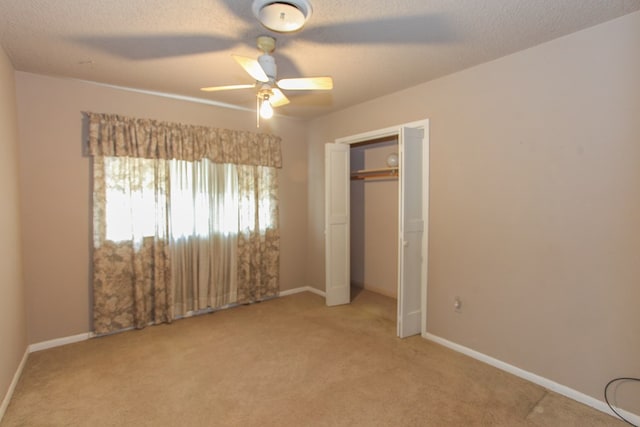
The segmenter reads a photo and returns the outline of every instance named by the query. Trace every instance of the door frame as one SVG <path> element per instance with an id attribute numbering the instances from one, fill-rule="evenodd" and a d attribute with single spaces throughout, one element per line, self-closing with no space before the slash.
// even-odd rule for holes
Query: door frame
<path id="1" fill-rule="evenodd" d="M 400 138 L 401 128 L 415 128 L 423 130 L 422 168 L 422 174 L 424 181 L 422 203 L 422 208 L 424 223 L 424 228 L 422 240 L 422 256 L 423 260 L 422 264 L 420 293 L 421 297 L 421 335 L 426 334 L 428 282 L 428 259 L 429 203 L 429 151 L 430 146 L 429 129 L 429 118 L 417 121 L 411 122 L 398 125 L 339 138 L 334 141 L 335 144 L 345 144 L 349 145 L 372 140 L 395 136 Z M 400 309 L 400 302 L 398 297 L 398 309 L 397 316 L 401 316 Z M 398 245 L 400 245 L 400 241 L 403 236 L 398 236 Z M 401 282 L 398 278 L 398 287 L 401 287 Z M 344 185 L 349 186 L 349 180 Z M 398 289 L 398 296 L 400 296 L 400 289 Z M 398 327 L 399 323 L 397 319 Z"/>

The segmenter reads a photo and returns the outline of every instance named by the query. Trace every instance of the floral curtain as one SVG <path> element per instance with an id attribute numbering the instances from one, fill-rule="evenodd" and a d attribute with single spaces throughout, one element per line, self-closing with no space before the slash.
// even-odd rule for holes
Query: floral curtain
<path id="1" fill-rule="evenodd" d="M 240 218 L 238 242 L 239 273 L 238 278 L 238 300 L 243 303 L 258 301 L 269 296 L 276 295 L 279 290 L 279 282 L 278 269 L 273 267 L 279 265 L 279 228 L 277 222 L 278 216 L 278 190 L 276 176 L 276 170 L 272 168 L 255 166 L 238 166 L 238 183 L 240 190 Z M 263 286 L 252 286 L 253 283 L 261 283 Z M 260 200 L 260 204 L 255 204 L 254 200 Z"/>
<path id="2" fill-rule="evenodd" d="M 96 333 L 105 333 L 132 327 L 141 328 L 150 323 L 170 322 L 171 318 L 172 295 L 170 281 L 166 195 L 168 186 L 168 176 L 167 161 L 130 158 L 122 158 L 115 162 L 113 158 L 93 157 L 94 206 L 93 221 L 94 234 L 93 261 L 94 329 Z M 112 202 L 133 206 L 143 198 L 152 202 L 150 208 L 130 210 L 130 216 L 110 219 L 106 209 L 107 200 L 110 195 L 117 195 L 119 199 Z M 111 177 L 108 183 L 105 176 Z"/>
<path id="3" fill-rule="evenodd" d="M 89 153 L 93 157 L 94 207 L 93 293 L 94 299 L 94 331 L 101 334 L 132 327 L 140 328 L 149 324 L 167 322 L 187 312 L 239 302 L 251 302 L 277 295 L 279 288 L 279 244 L 277 168 L 281 167 L 280 138 L 270 135 L 130 118 L 114 115 L 87 113 L 89 123 Z M 193 191 L 190 202 L 183 197 Z M 122 212 L 132 212 L 122 219 Z M 227 217 L 224 225 L 218 220 Z"/>
<path id="4" fill-rule="evenodd" d="M 104 114 L 86 113 L 89 120 L 89 154 L 93 156 L 114 157 L 130 157 L 154 159 L 171 159 L 197 161 L 205 158 L 219 164 L 253 165 L 281 168 L 281 153 L 280 146 L 281 138 L 273 135 L 174 123 Z"/>

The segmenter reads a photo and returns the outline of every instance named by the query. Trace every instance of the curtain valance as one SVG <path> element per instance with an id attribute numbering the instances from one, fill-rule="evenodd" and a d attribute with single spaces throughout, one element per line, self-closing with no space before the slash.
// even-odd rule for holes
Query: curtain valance
<path id="1" fill-rule="evenodd" d="M 281 151 L 281 137 L 267 134 L 158 121 L 149 119 L 130 118 L 112 114 L 86 113 L 89 120 L 89 155 L 94 156 L 131 157 L 157 159 L 172 159 L 194 161 L 206 158 L 216 163 L 227 163 L 243 165 L 264 166 L 282 168 Z"/>

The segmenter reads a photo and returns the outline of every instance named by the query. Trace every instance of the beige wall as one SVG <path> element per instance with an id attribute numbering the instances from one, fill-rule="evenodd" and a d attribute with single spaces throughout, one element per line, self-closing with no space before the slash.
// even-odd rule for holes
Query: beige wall
<path id="1" fill-rule="evenodd" d="M 12 65 L 2 48 L 0 47 L 0 234 L 0 393 L 0 402 L 2 402 L 25 352 L 27 348 L 27 331 L 20 247 L 20 227 L 18 181 L 18 129 L 14 73 Z"/>
<path id="2" fill-rule="evenodd" d="M 351 181 L 351 282 L 356 286 L 395 298 L 397 297 L 398 212 L 398 191 L 399 183 L 397 178 L 393 177 Z M 389 154 L 398 152 L 397 139 L 390 141 L 351 148 L 351 170 L 377 169 L 386 167 L 386 159 Z"/>
<path id="3" fill-rule="evenodd" d="M 323 221 L 323 143 L 341 137 L 425 118 L 430 118 L 430 188 L 428 332 L 440 336 L 600 399 L 605 382 L 618 375 L 640 376 L 640 190 L 640 12 L 636 13 L 473 68 L 318 119 L 310 124 L 309 169 L 309 284 L 324 290 Z M 640 402 L 630 391 L 618 396 L 622 407 L 640 415 Z M 453 312 L 453 297 L 462 297 L 462 313 Z"/>
<path id="4" fill-rule="evenodd" d="M 83 155 L 83 128 L 82 111 L 102 112 L 242 130 L 255 131 L 255 113 L 226 109 L 115 89 L 77 81 L 54 78 L 18 72 L 16 76 L 20 135 L 21 180 L 24 266 L 27 295 L 29 342 L 33 343 L 88 332 L 90 328 L 90 169 L 90 160 Z M 306 212 L 307 185 L 306 130 L 303 122 L 276 117 L 271 131 L 283 138 L 283 168 L 280 173 L 281 265 L 281 290 L 305 286 Z"/>

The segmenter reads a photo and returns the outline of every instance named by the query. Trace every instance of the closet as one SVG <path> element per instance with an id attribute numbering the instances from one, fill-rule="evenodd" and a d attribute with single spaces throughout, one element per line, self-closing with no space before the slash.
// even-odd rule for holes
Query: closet
<path id="1" fill-rule="evenodd" d="M 398 139 L 396 135 L 371 141 L 366 141 L 350 145 L 350 247 L 351 285 L 397 299 L 398 269 L 398 194 L 399 188 L 398 163 Z"/>
<path id="2" fill-rule="evenodd" d="M 392 296 L 396 292 L 398 313 L 397 333 L 400 338 L 426 332 L 426 314 L 428 247 L 428 187 L 429 121 L 424 120 L 341 138 L 325 145 L 325 297 L 327 306 L 350 304 L 351 284 Z"/>

